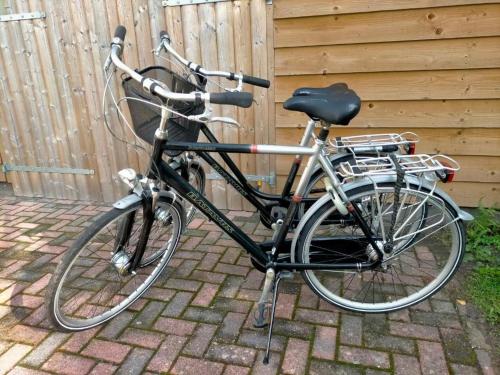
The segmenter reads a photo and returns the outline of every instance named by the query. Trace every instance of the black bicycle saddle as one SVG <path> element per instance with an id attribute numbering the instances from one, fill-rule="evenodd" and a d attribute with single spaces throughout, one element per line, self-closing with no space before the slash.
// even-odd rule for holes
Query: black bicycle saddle
<path id="1" fill-rule="evenodd" d="M 353 90 L 349 89 L 345 83 L 336 83 L 328 87 L 322 88 L 298 88 L 293 94 L 282 106 L 288 110 L 304 112 L 312 118 L 316 120 L 323 120 L 329 123 L 340 125 L 348 125 L 351 119 L 355 117 L 359 112 L 361 104 L 361 100 Z"/>

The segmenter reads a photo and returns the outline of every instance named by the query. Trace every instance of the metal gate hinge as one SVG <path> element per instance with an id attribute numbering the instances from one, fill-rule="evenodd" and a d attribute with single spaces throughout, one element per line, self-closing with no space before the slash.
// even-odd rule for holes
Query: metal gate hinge
<path id="1" fill-rule="evenodd" d="M 10 14 L 0 15 L 0 22 L 16 21 L 23 20 L 30 20 L 35 19 L 46 18 L 46 12 L 37 11 L 35 12 Z"/>
<path id="2" fill-rule="evenodd" d="M 276 186 L 276 174 L 273 172 L 271 172 L 270 175 L 245 175 L 245 178 L 250 182 L 256 182 L 261 181 L 268 184 L 272 186 Z M 222 178 L 218 173 L 209 173 L 205 175 L 208 180 L 223 180 L 223 176 Z"/>
<path id="3" fill-rule="evenodd" d="M 30 166 L 18 165 L 0 164 L 1 171 L 5 173 L 12 172 L 29 172 L 50 173 L 71 174 L 75 174 L 92 175 L 96 172 L 92 169 L 73 168 L 55 167 L 50 167 Z"/>
<path id="4" fill-rule="evenodd" d="M 193 5 L 198 4 L 211 3 L 227 1 L 232 1 L 230 0 L 163 0 L 162 3 L 162 7 L 172 6 Z"/>

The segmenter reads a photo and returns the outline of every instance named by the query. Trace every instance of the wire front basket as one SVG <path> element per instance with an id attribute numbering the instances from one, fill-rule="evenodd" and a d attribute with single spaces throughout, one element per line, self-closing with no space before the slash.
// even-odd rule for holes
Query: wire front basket
<path id="1" fill-rule="evenodd" d="M 139 137 L 150 144 L 154 142 L 154 134 L 160 123 L 161 115 L 161 110 L 159 107 L 145 103 L 144 101 L 155 104 L 159 106 L 163 104 L 160 98 L 143 90 L 142 85 L 129 77 L 125 77 L 122 82 L 131 116 L 134 130 Z M 192 83 L 185 78 L 161 66 L 152 66 L 138 72 L 144 76 L 164 83 L 172 92 L 183 93 L 190 93 L 194 91 L 204 91 L 204 89 Z M 172 114 L 168 121 L 167 128 L 169 141 L 186 142 L 196 142 L 198 138 L 201 124 L 195 121 L 190 121 L 185 118 L 178 115 Z M 189 102 L 171 101 L 167 106 L 174 111 L 186 116 L 201 114 L 204 110 L 204 104 L 196 104 Z M 174 156 L 178 155 L 183 151 L 167 151 L 168 156 Z"/>

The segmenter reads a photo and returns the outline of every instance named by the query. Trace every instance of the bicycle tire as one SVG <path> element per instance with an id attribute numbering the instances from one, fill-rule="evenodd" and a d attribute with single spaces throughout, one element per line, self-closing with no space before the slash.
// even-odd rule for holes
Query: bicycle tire
<path id="1" fill-rule="evenodd" d="M 166 246 L 156 264 L 141 265 L 135 274 L 120 275 L 110 260 L 115 251 L 116 239 L 110 231 L 114 228 L 120 230 L 120 224 L 132 214 L 142 210 L 142 201 L 137 202 L 124 209 L 114 208 L 98 217 L 76 240 L 57 266 L 47 288 L 46 303 L 49 319 L 58 330 L 68 332 L 85 330 L 99 325 L 111 319 L 123 311 L 143 295 L 156 280 L 168 264 L 174 253 L 182 232 L 184 216 L 182 206 L 169 197 L 161 195 L 157 204 L 157 209 L 168 209 L 171 220 L 167 225 L 157 219 L 153 222 L 153 227 L 149 234 L 146 251 L 152 246 Z M 127 249 L 130 253 L 134 247 L 134 234 L 141 232 L 140 216 L 134 214 L 134 222 L 128 235 Z M 117 285 L 121 287 L 113 294 L 112 288 Z M 69 288 L 63 290 L 66 281 Z M 88 257 L 86 255 L 86 249 L 90 249 Z M 75 276 L 70 278 L 73 269 Z M 99 315 L 90 316 L 94 312 Z M 69 301 L 75 296 L 74 302 Z M 118 301 L 123 295 L 123 300 Z"/>
<path id="2" fill-rule="evenodd" d="M 421 233 L 413 244 L 408 242 L 383 263 L 391 271 L 390 275 L 382 267 L 375 270 L 340 272 L 318 271 L 310 270 L 302 271 L 302 276 L 307 284 L 316 294 L 329 303 L 350 311 L 366 313 L 380 313 L 400 310 L 418 303 L 431 296 L 442 288 L 450 280 L 462 261 L 465 249 L 465 231 L 462 221 L 458 219 L 456 211 L 445 201 L 440 201 L 438 197 L 432 197 L 424 204 L 438 214 L 434 215 L 426 215 L 426 228 L 431 228 L 433 217 L 439 218 L 439 204 L 442 208 L 443 215 L 449 222 L 444 228 L 451 228 L 450 234 L 445 234 L 440 241 L 446 241 L 447 235 L 451 241 L 450 252 L 440 272 L 436 273 L 437 264 L 444 258 L 444 246 L 435 244 L 430 248 L 421 243 L 426 237 Z M 313 243 L 314 232 L 318 232 L 314 238 L 324 240 L 319 234 L 323 231 L 332 229 L 320 224 L 336 210 L 332 201 L 328 200 L 314 213 L 302 229 L 296 248 L 296 259 L 301 263 L 311 263 L 310 258 L 317 257 L 323 261 L 329 257 L 334 261 L 357 261 L 368 256 L 368 248 L 361 248 L 360 253 L 341 254 L 346 259 L 340 259 L 339 251 L 320 247 Z M 346 192 L 352 201 L 361 200 L 373 194 L 373 185 L 370 183 Z M 429 192 L 420 186 L 410 185 L 401 191 L 422 198 Z M 378 186 L 386 190 L 387 197 L 389 191 L 393 191 L 394 183 L 385 183 Z M 372 302 L 365 302 L 371 284 Z M 388 284 L 390 283 L 389 277 L 393 279 L 394 296 L 388 295 L 393 292 Z M 425 256 L 437 261 L 425 262 Z M 404 286 L 404 282 L 417 284 Z M 314 254 L 314 247 L 320 248 Z M 417 274 L 420 269 L 423 275 Z"/>

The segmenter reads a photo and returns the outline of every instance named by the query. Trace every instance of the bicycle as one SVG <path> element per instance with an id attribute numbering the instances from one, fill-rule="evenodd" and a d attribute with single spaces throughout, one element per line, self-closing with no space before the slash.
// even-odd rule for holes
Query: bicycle
<path id="1" fill-rule="evenodd" d="M 452 159 L 438 155 L 391 155 L 378 157 L 356 157 L 353 163 L 342 163 L 338 171 L 343 177 L 341 182 L 325 150 L 328 133 L 333 124 L 346 125 L 359 112 L 360 98 L 344 84 L 336 84 L 324 89 L 309 89 L 309 94 L 293 96 L 284 103 L 285 108 L 304 112 L 320 119 L 321 130 L 312 147 L 299 146 L 227 144 L 183 142 L 168 142 L 167 123 L 169 113 L 167 102 L 214 103 L 247 107 L 251 105 L 252 95 L 241 92 L 213 93 L 200 92 L 186 93 L 171 92 L 163 83 L 142 76 L 121 61 L 126 28 L 119 26 L 111 45 L 111 62 L 163 101 L 160 125 L 155 133 L 148 176 L 142 177 L 129 170 L 120 171 L 120 177 L 131 189 L 130 194 L 115 202 L 113 210 L 103 215 L 82 234 L 61 260 L 49 284 L 47 295 L 49 317 L 57 328 L 69 331 L 85 330 L 108 321 L 136 301 L 161 274 L 174 254 L 186 218 L 179 197 L 188 201 L 204 214 L 247 251 L 257 264 L 266 271 L 262 294 L 257 306 L 256 327 L 269 325 L 267 347 L 264 362 L 268 361 L 280 281 L 294 272 L 300 271 L 306 283 L 316 294 L 329 303 L 351 311 L 367 313 L 392 312 L 412 306 L 433 295 L 447 283 L 460 265 L 465 250 L 465 235 L 463 222 L 472 219 L 435 185 L 442 176 L 451 176 L 459 168 Z M 212 152 L 301 155 L 310 156 L 282 223 L 276 222 L 271 243 L 256 243 L 161 158 L 167 150 Z M 316 201 L 304 214 L 292 238 L 287 238 L 288 230 L 302 201 L 303 194 L 317 163 L 325 172 L 326 194 Z M 282 252 L 291 253 L 291 260 L 279 259 Z M 351 224 L 346 225 L 337 219 L 339 215 Z M 425 207 L 426 212 L 423 226 L 421 214 Z"/>

